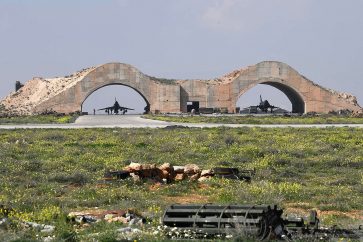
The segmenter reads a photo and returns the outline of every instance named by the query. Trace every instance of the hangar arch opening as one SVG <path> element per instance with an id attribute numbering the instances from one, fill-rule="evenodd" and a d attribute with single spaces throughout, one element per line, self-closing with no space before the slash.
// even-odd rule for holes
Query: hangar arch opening
<path id="1" fill-rule="evenodd" d="M 121 84 L 110 84 L 98 88 L 94 90 L 87 95 L 83 101 L 81 105 L 81 111 L 84 113 L 101 115 L 102 114 L 114 114 L 113 109 L 108 110 L 105 108 L 112 107 L 115 103 L 116 100 L 121 107 L 131 108 L 124 113 L 127 114 L 142 114 L 150 110 L 150 105 L 148 100 L 137 90 L 129 86 Z M 123 114 L 123 110 L 119 110 L 119 114 Z"/>
<path id="2" fill-rule="evenodd" d="M 240 93 L 239 97 L 236 104 L 237 109 L 239 107 L 242 113 L 247 113 L 251 110 L 250 107 L 257 106 L 260 104 L 260 94 L 263 101 L 267 100 L 271 106 L 279 107 L 273 109 L 275 113 L 282 113 L 286 112 L 299 113 L 305 113 L 305 103 L 302 97 L 297 91 L 290 87 L 279 82 L 268 81 L 264 81 L 248 89 L 247 91 Z"/>

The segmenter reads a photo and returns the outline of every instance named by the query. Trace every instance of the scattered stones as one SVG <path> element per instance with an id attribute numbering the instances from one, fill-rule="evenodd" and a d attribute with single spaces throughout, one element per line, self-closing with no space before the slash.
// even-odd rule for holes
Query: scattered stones
<path id="1" fill-rule="evenodd" d="M 145 164 L 143 165 L 142 166 L 142 170 L 139 170 L 138 173 L 139 173 L 141 177 L 150 177 L 155 176 L 157 175 L 155 171 L 156 170 L 156 166 L 155 165 Z"/>
<path id="2" fill-rule="evenodd" d="M 181 181 L 185 179 L 186 177 L 185 173 L 178 173 L 177 175 L 176 173 L 175 180 L 176 181 Z"/>
<path id="3" fill-rule="evenodd" d="M 173 166 L 175 174 L 176 173 L 184 173 L 184 166 Z"/>
<path id="4" fill-rule="evenodd" d="M 199 167 L 197 165 L 193 164 L 188 164 L 184 166 L 184 173 L 188 175 L 193 175 L 197 173 L 200 173 L 201 171 Z"/>
<path id="5" fill-rule="evenodd" d="M 52 236 L 47 236 L 43 238 L 43 242 L 49 242 L 54 241 L 55 238 L 54 235 Z"/>
<path id="6" fill-rule="evenodd" d="M 173 165 L 172 167 L 170 163 L 165 163 L 163 164 L 159 167 L 160 170 L 164 170 L 170 172 L 174 171 Z"/>
<path id="7" fill-rule="evenodd" d="M 126 227 L 118 229 L 117 228 L 117 232 L 122 233 L 127 233 L 132 232 L 132 228 L 130 227 Z"/>
<path id="8" fill-rule="evenodd" d="M 139 229 L 138 228 L 124 227 L 125 228 L 120 228 L 115 231 L 121 234 L 123 234 L 127 236 L 127 240 L 132 240 L 132 238 L 134 235 L 142 233 L 143 232 Z"/>
<path id="9" fill-rule="evenodd" d="M 54 232 L 55 228 L 55 226 L 49 225 L 40 224 L 33 222 L 25 222 L 22 224 L 26 227 L 32 228 L 41 232 L 42 233 L 50 233 Z"/>
<path id="10" fill-rule="evenodd" d="M 143 166 L 141 164 L 132 162 L 132 163 L 129 164 L 131 165 L 128 165 L 126 170 L 130 172 L 135 172 L 143 170 Z"/>
<path id="11" fill-rule="evenodd" d="M 8 226 L 9 222 L 7 218 L 3 218 L 1 219 L 0 220 L 0 228 L 6 228 Z"/>
<path id="12" fill-rule="evenodd" d="M 200 178 L 200 174 L 198 173 L 191 175 L 189 178 L 190 181 L 196 181 Z"/>
<path id="13" fill-rule="evenodd" d="M 138 175 L 134 173 L 130 173 L 131 176 L 134 182 L 140 182 L 141 181 L 141 177 Z"/>
<path id="14" fill-rule="evenodd" d="M 203 177 L 204 176 L 212 176 L 213 175 L 213 171 L 210 169 L 206 170 L 202 170 L 201 172 L 201 176 Z"/>
<path id="15" fill-rule="evenodd" d="M 106 218 L 105 216 L 105 220 L 110 223 L 113 222 L 120 222 L 124 224 L 127 224 L 128 222 L 128 221 L 125 217 L 121 217 L 120 216 L 116 217 L 111 217 L 107 219 Z"/>
<path id="16" fill-rule="evenodd" d="M 123 224 L 142 226 L 146 221 L 143 217 L 133 210 L 108 210 L 104 211 L 100 210 L 93 210 L 95 211 L 90 211 L 72 212 L 67 215 L 68 221 L 73 222 L 77 224 L 84 225 L 92 223 L 99 222 L 103 220 L 110 223 L 115 222 L 119 222 Z"/>
<path id="17" fill-rule="evenodd" d="M 47 225 L 46 225 L 43 227 L 44 228 L 40 230 L 40 232 L 45 233 L 50 233 L 54 232 L 55 228 L 55 226 Z"/>

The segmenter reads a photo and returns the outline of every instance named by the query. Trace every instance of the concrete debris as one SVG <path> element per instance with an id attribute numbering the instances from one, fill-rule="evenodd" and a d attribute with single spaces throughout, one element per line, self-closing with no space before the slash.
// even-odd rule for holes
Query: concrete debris
<path id="1" fill-rule="evenodd" d="M 177 173 L 175 177 L 175 181 L 181 181 L 185 179 L 186 177 L 185 173 Z"/>
<path id="2" fill-rule="evenodd" d="M 134 182 L 140 182 L 141 181 L 141 177 L 138 175 L 134 173 L 130 173 L 131 176 Z"/>
<path id="3" fill-rule="evenodd" d="M 7 218 L 3 218 L 1 219 L 0 220 L 0 228 L 7 227 L 8 223 L 8 219 Z"/>
<path id="4" fill-rule="evenodd" d="M 139 234 L 143 231 L 137 228 L 127 227 L 123 227 L 125 228 L 120 228 L 115 231 L 121 236 L 118 241 L 137 241 L 136 239 Z"/>
<path id="5" fill-rule="evenodd" d="M 53 236 L 47 236 L 43 238 L 43 242 L 50 242 L 55 240 L 54 234 Z"/>
<path id="6" fill-rule="evenodd" d="M 185 165 L 184 169 L 184 173 L 188 175 L 193 175 L 201 172 L 200 168 L 197 165 L 193 164 L 189 164 Z"/>
<path id="7" fill-rule="evenodd" d="M 175 173 L 184 173 L 184 166 L 173 166 Z"/>
<path id="8" fill-rule="evenodd" d="M 141 231 L 140 229 L 128 227 L 124 227 L 124 228 L 117 229 L 117 232 L 122 233 L 140 233 Z"/>
<path id="9" fill-rule="evenodd" d="M 143 170 L 143 166 L 141 164 L 132 162 L 128 167 L 127 165 L 127 171 L 132 172 L 136 172 L 142 170 Z"/>
<path id="10" fill-rule="evenodd" d="M 47 225 L 46 224 L 42 230 L 40 230 L 40 232 L 45 233 L 50 233 L 54 232 L 55 228 L 55 226 Z"/>
<path id="11" fill-rule="evenodd" d="M 241 180 L 250 181 L 252 176 L 254 175 L 254 170 L 241 170 L 241 171 L 236 168 L 218 168 L 208 169 L 202 170 L 198 165 L 194 164 L 188 164 L 184 166 L 173 166 L 169 163 L 165 163 L 158 167 L 154 164 L 141 164 L 132 162 L 132 163 L 124 168 L 124 170 L 118 171 L 107 171 L 104 177 L 105 181 L 120 180 L 126 179 L 130 177 L 136 182 L 139 182 L 145 180 L 150 180 L 161 183 L 170 183 L 170 182 L 186 180 L 193 181 L 205 181 L 213 177 L 218 177 L 228 179 L 237 179 Z"/>
<path id="12" fill-rule="evenodd" d="M 172 167 L 170 163 L 165 163 L 163 164 L 159 167 L 160 170 L 164 170 L 170 173 L 174 171 L 173 165 Z"/>
<path id="13" fill-rule="evenodd" d="M 204 176 L 212 176 L 213 175 L 213 171 L 210 169 L 206 170 L 202 170 L 201 172 L 201 176 L 203 177 Z"/>
<path id="14" fill-rule="evenodd" d="M 25 227 L 32 228 L 41 232 L 42 233 L 50 233 L 54 232 L 55 228 L 55 226 L 50 225 L 40 224 L 33 222 L 23 222 L 23 224 Z"/>
<path id="15" fill-rule="evenodd" d="M 146 222 L 145 218 L 135 211 L 131 209 L 129 210 L 93 210 L 89 211 L 73 212 L 69 213 L 67 217 L 68 221 L 78 224 L 82 225 L 87 224 L 103 221 L 110 223 L 115 222 L 119 222 L 123 224 L 127 224 L 130 226 L 134 225 L 141 226 Z"/>
<path id="16" fill-rule="evenodd" d="M 190 181 L 197 181 L 200 177 L 200 173 L 195 173 L 197 174 L 193 174 L 188 177 Z"/>

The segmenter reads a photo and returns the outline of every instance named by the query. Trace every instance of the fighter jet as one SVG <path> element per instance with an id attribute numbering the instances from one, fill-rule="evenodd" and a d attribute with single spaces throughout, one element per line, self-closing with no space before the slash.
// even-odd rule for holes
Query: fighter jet
<path id="1" fill-rule="evenodd" d="M 120 106 L 118 102 L 115 97 L 115 102 L 113 106 L 107 107 L 100 109 L 97 110 L 99 111 L 104 109 L 107 114 L 111 114 L 113 113 L 117 115 L 118 113 L 119 115 L 119 111 L 122 112 L 123 116 L 128 110 L 134 110 L 134 109 L 126 107 L 124 107 Z"/>
<path id="2" fill-rule="evenodd" d="M 264 100 L 263 102 L 261 94 L 260 96 L 260 103 L 257 107 L 262 111 L 266 113 L 268 112 L 268 110 L 269 108 L 272 114 L 273 110 L 273 109 L 278 108 L 274 106 L 269 104 L 268 100 Z"/>

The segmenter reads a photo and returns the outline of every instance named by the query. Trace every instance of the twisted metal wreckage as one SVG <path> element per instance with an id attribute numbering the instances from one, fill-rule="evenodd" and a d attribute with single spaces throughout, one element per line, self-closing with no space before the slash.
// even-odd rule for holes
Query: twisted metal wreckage
<path id="1" fill-rule="evenodd" d="M 284 240 L 288 241 L 299 240 L 312 240 L 319 239 L 328 240 L 338 238 L 363 239 L 363 225 L 356 229 L 344 229 L 336 227 L 326 228 L 319 226 L 319 221 L 316 211 L 312 210 L 308 219 L 301 217 L 293 217 L 291 216 L 283 218 L 283 210 L 274 205 L 226 205 L 206 204 L 202 205 L 188 204 L 175 204 L 168 207 L 165 211 L 161 219 L 161 223 L 165 226 L 167 235 L 172 238 L 180 239 L 223 238 L 250 237 L 256 240 Z M 184 167 L 165 164 L 157 168 L 155 167 L 151 169 L 148 165 L 134 164 L 121 171 L 109 171 L 104 174 L 107 181 L 128 179 L 136 175 L 140 180 L 148 179 L 169 178 L 166 182 L 174 182 L 179 172 L 189 171 L 191 167 L 196 168 L 196 165 L 190 164 Z M 215 167 L 205 172 L 198 171 L 203 175 L 198 180 L 205 174 L 209 177 L 214 177 L 228 179 L 237 179 L 250 182 L 255 172 L 254 170 L 240 170 L 236 168 Z M 160 176 L 163 172 L 166 166 L 169 170 L 168 176 Z M 194 173 L 190 174 L 187 172 L 192 177 L 196 176 Z M 132 169 L 129 167 L 138 167 Z"/>
<path id="2" fill-rule="evenodd" d="M 166 209 L 161 220 L 162 224 L 170 228 L 169 236 L 175 238 L 179 235 L 194 239 L 219 237 L 224 238 L 249 237 L 258 240 L 282 240 L 291 241 L 305 239 L 303 240 L 320 239 L 327 240 L 337 238 L 363 239 L 363 225 L 356 229 L 341 229 L 336 227 L 328 228 L 320 228 L 316 210 L 311 210 L 309 220 L 302 217 L 292 217 L 282 218 L 283 210 L 274 205 L 218 205 L 214 204 L 194 205 L 186 204 L 188 205 L 174 204 Z"/>
<path id="3" fill-rule="evenodd" d="M 320 240 L 329 241 L 339 239 L 357 240 L 362 241 L 363 237 L 363 224 L 355 229 L 339 228 L 335 226 L 330 228 L 319 227 L 320 221 L 315 210 L 310 211 L 310 215 L 308 219 L 301 217 L 283 217 L 283 210 L 276 205 L 251 205 L 245 204 L 241 205 L 195 204 L 174 204 L 166 208 L 161 218 L 161 223 L 164 229 L 163 231 L 165 235 L 173 239 L 227 239 L 231 238 L 236 239 L 244 239 L 248 238 L 260 241 L 276 240 L 295 241 L 313 241 Z M 147 220 L 136 211 L 129 209 L 127 210 L 111 210 L 72 212 L 67 216 L 67 221 L 71 223 L 82 224 L 94 223 L 103 220 L 110 222 L 120 222 L 130 227 L 120 228 L 117 232 L 142 231 L 129 226 L 142 226 Z M 26 228 L 32 228 L 47 233 L 51 233 L 55 230 L 55 226 L 39 224 L 32 222 L 18 221 Z M 0 232 L 3 225 L 9 223 L 8 216 L 14 209 L 0 205 Z"/>

